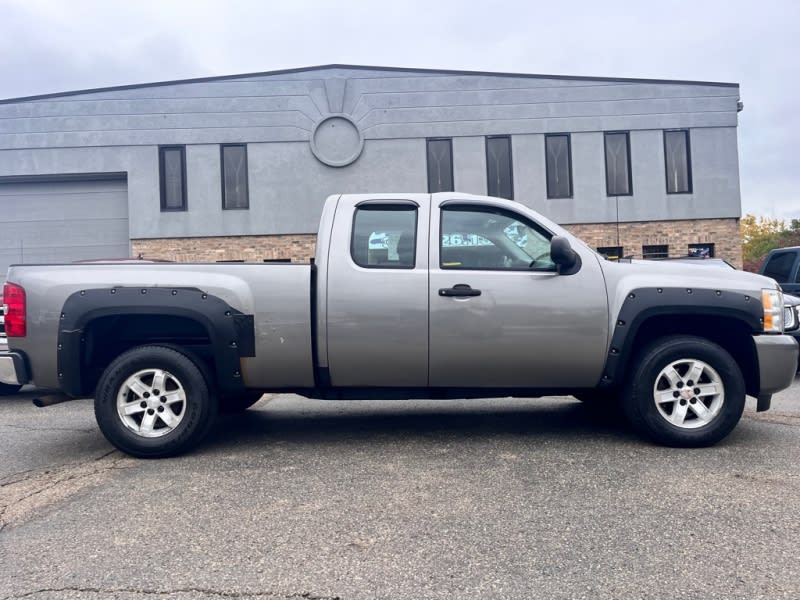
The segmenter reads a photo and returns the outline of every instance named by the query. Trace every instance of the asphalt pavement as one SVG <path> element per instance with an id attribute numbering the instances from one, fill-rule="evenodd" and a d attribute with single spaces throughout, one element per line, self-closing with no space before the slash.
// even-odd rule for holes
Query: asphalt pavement
<path id="1" fill-rule="evenodd" d="M 792 388 L 776 396 L 772 411 L 756 414 L 752 398 L 734 434 L 713 448 L 684 450 L 658 447 L 636 437 L 617 414 L 597 413 L 570 398 L 392 402 L 324 402 L 289 396 L 266 397 L 245 414 L 223 418 L 207 442 L 186 457 L 138 461 L 113 450 L 95 426 L 91 402 L 84 399 L 39 410 L 30 403 L 32 392 L 0 400 L 0 599 L 279 598 L 800 598 L 800 379 Z"/>

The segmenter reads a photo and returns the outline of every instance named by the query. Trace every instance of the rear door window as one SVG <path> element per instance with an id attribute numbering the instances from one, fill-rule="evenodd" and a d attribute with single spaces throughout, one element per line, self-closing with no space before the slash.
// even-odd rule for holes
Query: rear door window
<path id="1" fill-rule="evenodd" d="M 417 207 L 409 205 L 369 204 L 355 208 L 351 245 L 351 255 L 354 262 L 361 267 L 370 268 L 391 268 L 414 269 L 416 261 Z"/>

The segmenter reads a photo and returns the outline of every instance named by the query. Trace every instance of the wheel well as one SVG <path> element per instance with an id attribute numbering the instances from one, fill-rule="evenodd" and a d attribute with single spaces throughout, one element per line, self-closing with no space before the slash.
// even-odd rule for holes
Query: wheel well
<path id="1" fill-rule="evenodd" d="M 745 380 L 746 392 L 750 395 L 756 395 L 759 389 L 758 362 L 751 331 L 747 324 L 738 319 L 703 315 L 665 315 L 649 318 L 638 327 L 626 361 L 626 371 L 632 367 L 632 362 L 636 360 L 645 346 L 654 340 L 664 336 L 685 334 L 705 338 L 719 345 L 729 353 L 737 363 Z"/>
<path id="2" fill-rule="evenodd" d="M 132 314 L 107 316 L 96 318 L 86 325 L 81 346 L 81 354 L 82 386 L 85 393 L 93 393 L 101 375 L 108 365 L 118 356 L 131 348 L 145 344 L 162 345 L 184 350 L 194 358 L 201 360 L 208 367 L 207 372 L 213 372 L 213 352 L 210 334 L 200 322 L 186 317 L 158 314 Z"/>

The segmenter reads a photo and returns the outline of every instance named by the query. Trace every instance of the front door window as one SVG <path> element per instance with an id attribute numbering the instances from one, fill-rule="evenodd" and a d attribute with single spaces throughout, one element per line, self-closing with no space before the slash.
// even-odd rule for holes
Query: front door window
<path id="1" fill-rule="evenodd" d="M 442 214 L 440 253 L 440 268 L 445 269 L 488 270 L 555 270 L 555 264 L 550 257 L 550 234 L 526 219 L 507 210 L 497 208 L 460 205 L 443 207 Z"/>

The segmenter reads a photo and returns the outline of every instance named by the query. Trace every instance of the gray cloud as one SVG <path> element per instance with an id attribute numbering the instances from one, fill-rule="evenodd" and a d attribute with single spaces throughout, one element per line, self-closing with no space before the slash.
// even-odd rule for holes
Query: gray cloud
<path id="1" fill-rule="evenodd" d="M 660 2 L 565 0 L 554 3 L 507 1 L 466 4 L 462 0 L 389 2 L 297 0 L 291 3 L 240 0 L 230 2 L 141 0 L 137 2 L 17 0 L 0 0 L 0 98 L 103 86 L 287 68 L 335 62 L 378 65 L 586 75 L 728 81 L 740 83 L 745 109 L 740 115 L 739 137 L 743 211 L 787 218 L 800 217 L 800 176 L 797 164 L 800 121 L 795 106 L 798 87 L 796 56 L 800 55 L 800 4 L 796 0 L 734 1 L 665 0 Z"/>

